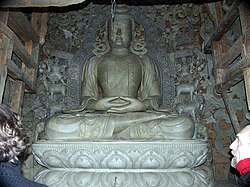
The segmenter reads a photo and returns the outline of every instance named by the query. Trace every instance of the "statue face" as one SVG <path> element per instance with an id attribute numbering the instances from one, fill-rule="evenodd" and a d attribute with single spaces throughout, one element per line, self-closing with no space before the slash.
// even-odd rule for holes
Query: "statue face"
<path id="1" fill-rule="evenodd" d="M 114 21 L 111 19 L 108 24 L 108 37 L 111 47 L 116 48 L 125 48 L 129 47 L 132 39 L 132 21 L 128 16 L 122 15 L 116 15 Z"/>
<path id="2" fill-rule="evenodd" d="M 230 149 L 232 149 L 232 151 L 231 152 L 234 157 L 231 162 L 232 167 L 236 167 L 237 163 L 241 160 L 245 159 L 246 158 L 250 158 L 250 151 L 249 153 L 250 147 L 250 125 L 249 125 L 244 128 L 243 128 L 241 132 L 239 132 L 236 136 L 236 140 L 230 145 Z"/>

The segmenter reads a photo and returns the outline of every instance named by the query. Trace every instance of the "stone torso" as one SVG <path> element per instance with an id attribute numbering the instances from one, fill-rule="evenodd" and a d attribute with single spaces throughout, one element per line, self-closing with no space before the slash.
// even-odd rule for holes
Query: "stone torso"
<path id="1" fill-rule="evenodd" d="M 99 84 L 103 93 L 103 97 L 122 96 L 126 96 L 136 98 L 138 90 L 139 89 L 142 77 L 142 72 L 141 59 L 137 56 L 130 53 L 125 55 L 109 55 L 103 56 L 100 60 L 97 71 Z"/>

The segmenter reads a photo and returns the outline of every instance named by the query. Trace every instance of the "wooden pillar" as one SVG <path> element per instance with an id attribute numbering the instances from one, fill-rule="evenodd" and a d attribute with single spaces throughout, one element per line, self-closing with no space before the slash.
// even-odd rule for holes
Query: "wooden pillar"
<path id="1" fill-rule="evenodd" d="M 9 15 L 9 11 L 0 11 L 0 21 L 4 23 L 5 24 L 7 24 L 8 19 Z"/>
<path id="2" fill-rule="evenodd" d="M 223 35 L 222 38 L 218 41 L 214 41 L 212 42 L 213 54 L 215 62 L 214 66 L 215 76 L 215 80 L 216 84 L 219 84 L 223 82 L 223 79 L 226 73 L 226 69 L 223 69 L 220 67 L 219 66 L 220 61 L 225 53 L 227 49 L 226 45 L 225 38 Z M 216 2 L 216 11 L 215 22 L 217 28 L 223 20 L 223 15 L 221 2 Z"/>
<path id="3" fill-rule="evenodd" d="M 0 103 L 2 103 L 5 86 L 6 81 L 7 77 L 7 67 L 6 65 L 8 61 L 11 57 L 13 47 L 13 43 L 12 40 L 5 35 L 1 33 L 0 34 Z"/>
<path id="4" fill-rule="evenodd" d="M 45 42 L 45 35 L 46 37 L 48 27 L 47 26 L 48 17 L 48 13 L 32 13 L 32 17 L 31 22 L 32 26 L 39 34 L 39 41 L 40 45 L 43 45 Z"/>
<path id="5" fill-rule="evenodd" d="M 250 20 L 249 22 L 250 14 L 250 7 L 249 3 L 244 1 L 239 7 L 240 17 L 241 22 L 243 39 L 242 40 L 243 44 L 243 48 L 242 55 L 246 60 L 249 65 L 250 63 Z M 245 86 L 248 108 L 250 111 L 250 67 L 246 67 L 244 70 L 243 68 Z"/>
<path id="6" fill-rule="evenodd" d="M 243 70 L 244 75 L 244 79 L 246 94 L 248 108 L 250 111 L 250 67 L 246 68 Z"/>
<path id="7" fill-rule="evenodd" d="M 4 93 L 5 85 L 7 78 L 7 67 L 5 66 L 0 66 L 0 103 L 2 103 Z"/>
<path id="8" fill-rule="evenodd" d="M 40 32 L 39 30 L 40 41 L 39 41 L 41 46 L 42 45 L 45 43 L 45 37 L 47 33 L 48 28 L 47 24 L 48 18 L 48 13 L 42 13 L 41 19 Z"/>
<path id="9" fill-rule="evenodd" d="M 13 91 L 12 95 L 11 106 L 12 110 L 18 113 L 21 113 L 21 110 L 23 102 L 24 89 L 25 85 L 23 81 L 20 81 L 16 80 L 13 85 Z"/>
<path id="10" fill-rule="evenodd" d="M 232 123 L 232 126 L 235 132 L 235 134 L 239 133 L 241 130 L 240 123 L 239 125 L 238 119 L 236 115 L 236 113 L 233 106 L 232 105 L 230 99 L 229 99 L 226 91 L 225 91 L 221 93 L 224 103 L 226 107 L 226 109 L 229 115 L 230 119 Z"/>

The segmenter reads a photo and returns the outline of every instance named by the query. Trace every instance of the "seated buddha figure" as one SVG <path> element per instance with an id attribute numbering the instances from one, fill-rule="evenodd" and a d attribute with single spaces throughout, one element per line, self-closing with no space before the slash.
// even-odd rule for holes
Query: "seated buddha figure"
<path id="1" fill-rule="evenodd" d="M 85 64 L 83 68 L 82 79 L 82 90 L 81 97 L 82 101 L 79 108 L 66 111 L 62 114 L 50 118 L 45 125 L 45 135 L 48 140 L 71 140 L 98 139 L 102 140 L 109 139 L 131 140 L 148 139 L 162 140 L 171 139 L 193 139 L 195 126 L 189 117 L 169 112 L 159 107 L 161 98 L 160 87 L 160 76 L 156 64 L 145 54 L 141 55 L 135 54 L 131 48 L 134 35 L 135 23 L 133 19 L 121 9 L 117 8 L 116 14 L 113 19 L 108 19 L 106 23 L 106 32 L 105 36 L 109 44 L 108 50 L 105 54 L 91 57 Z"/>

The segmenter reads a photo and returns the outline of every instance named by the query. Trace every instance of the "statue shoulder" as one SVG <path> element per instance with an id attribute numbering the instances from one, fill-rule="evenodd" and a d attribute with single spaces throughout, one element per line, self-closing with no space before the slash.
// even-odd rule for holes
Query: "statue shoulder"
<path id="1" fill-rule="evenodd" d="M 92 63 L 97 62 L 98 62 L 100 58 L 101 57 L 95 56 L 90 57 L 87 61 L 89 63 L 94 62 Z"/>
<path id="2" fill-rule="evenodd" d="M 93 57 L 88 58 L 85 62 L 83 67 L 85 68 L 98 65 L 100 61 L 100 57 L 96 56 L 91 56 Z"/>
<path id="3" fill-rule="evenodd" d="M 146 55 L 140 55 L 141 60 L 144 66 L 156 66 L 156 62 L 150 57 Z"/>

